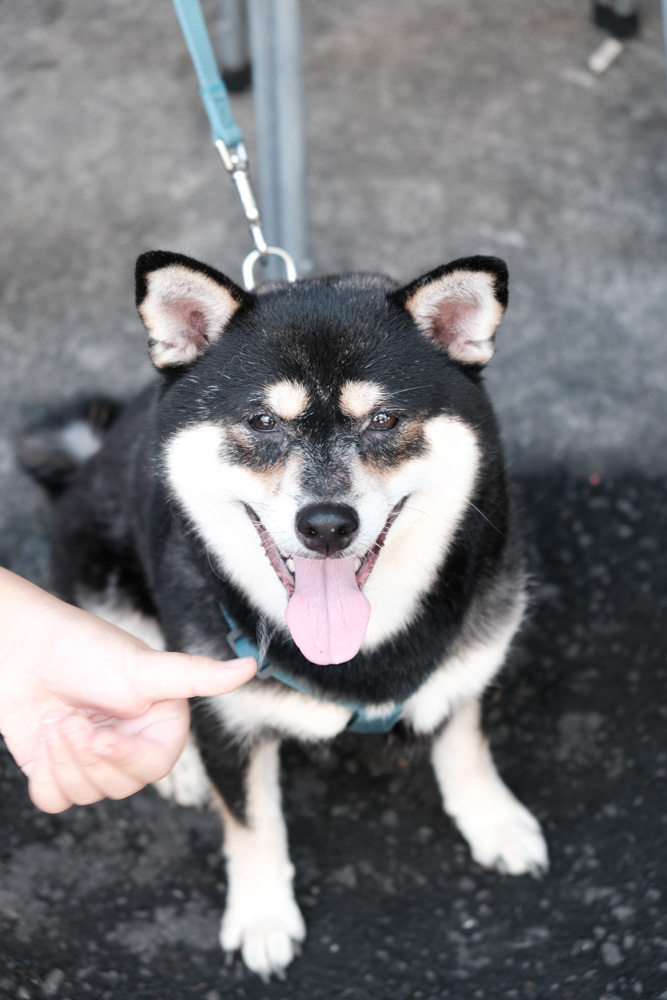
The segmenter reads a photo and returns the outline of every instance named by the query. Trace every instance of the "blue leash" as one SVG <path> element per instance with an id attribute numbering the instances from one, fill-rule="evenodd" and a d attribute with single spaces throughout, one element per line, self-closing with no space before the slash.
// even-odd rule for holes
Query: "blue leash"
<path id="1" fill-rule="evenodd" d="M 237 657 L 253 657 L 258 663 L 258 680 L 273 679 L 299 692 L 349 709 L 353 713 L 346 727 L 347 731 L 358 733 L 388 733 L 398 721 L 403 707 L 402 703 L 395 704 L 389 715 L 370 717 L 365 706 L 360 703 L 322 697 L 307 685 L 296 679 L 280 668 L 273 665 L 265 658 L 260 662 L 259 649 L 247 636 L 243 635 L 239 626 L 229 614 L 222 602 L 218 602 L 221 613 L 230 630 L 227 637 L 228 643 Z"/>
<path id="2" fill-rule="evenodd" d="M 220 76 L 201 8 L 199 0 L 174 0 L 174 5 L 200 84 L 200 92 L 211 127 L 213 145 L 220 139 L 228 149 L 243 144 L 243 136 L 233 117 L 226 88 Z"/>
<path id="3" fill-rule="evenodd" d="M 263 234 L 260 214 L 249 179 L 249 162 L 242 135 L 233 117 L 227 91 L 219 72 L 199 0 L 172 0 L 194 65 L 200 87 L 200 93 L 211 127 L 213 144 L 218 151 L 225 167 L 236 186 L 255 246 L 245 259 L 242 266 L 243 280 L 247 290 L 255 288 L 254 269 L 256 262 L 269 256 L 277 256 L 283 261 L 288 282 L 297 279 L 296 267 L 291 256 L 281 248 L 268 245 Z"/>

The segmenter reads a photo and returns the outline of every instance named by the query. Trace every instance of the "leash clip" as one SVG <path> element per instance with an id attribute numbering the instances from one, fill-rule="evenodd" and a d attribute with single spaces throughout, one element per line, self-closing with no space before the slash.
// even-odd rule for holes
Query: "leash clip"
<path id="1" fill-rule="evenodd" d="M 249 291 L 255 289 L 254 268 L 257 261 L 274 255 L 283 261 L 287 279 L 291 283 L 297 279 L 297 271 L 293 259 L 289 253 L 281 248 L 268 245 L 263 234 L 260 212 L 250 183 L 248 155 L 244 143 L 229 147 L 220 139 L 216 139 L 215 144 L 224 165 L 235 185 L 243 208 L 256 249 L 250 252 L 243 261 L 242 272 L 245 288 Z"/>

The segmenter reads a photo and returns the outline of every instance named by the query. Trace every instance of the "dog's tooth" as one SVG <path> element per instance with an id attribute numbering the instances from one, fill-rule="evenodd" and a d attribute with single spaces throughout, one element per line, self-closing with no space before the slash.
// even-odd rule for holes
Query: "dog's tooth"
<path id="1" fill-rule="evenodd" d="M 285 559 L 286 566 L 290 573 L 294 574 L 295 570 L 293 558 L 290 556 Z"/>
<path id="2" fill-rule="evenodd" d="M 356 557 L 355 562 L 355 573 L 358 572 L 361 567 L 362 563 L 362 561 L 361 557 Z"/>

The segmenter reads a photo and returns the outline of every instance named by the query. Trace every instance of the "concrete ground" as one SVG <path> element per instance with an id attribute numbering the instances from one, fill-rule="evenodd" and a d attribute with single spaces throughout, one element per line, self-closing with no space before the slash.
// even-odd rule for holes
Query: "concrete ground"
<path id="1" fill-rule="evenodd" d="M 50 818 L 34 811 L 10 756 L 0 754 L 0 997 L 21 998 L 327 998 L 651 998 L 667 997 L 665 594 L 667 337 L 665 60 L 657 0 L 642 3 L 642 31 L 601 79 L 587 73 L 586 58 L 604 36 L 574 0 L 363 0 L 304 0 L 304 36 L 312 253 L 317 271 L 381 270 L 406 280 L 456 256 L 487 252 L 506 257 L 512 297 L 487 379 L 502 421 L 511 468 L 521 489 L 538 588 L 533 621 L 488 709 L 501 770 L 546 826 L 553 868 L 543 882 L 506 878 L 478 869 L 442 812 L 426 762 L 384 756 L 376 738 L 347 737 L 321 762 L 287 751 L 286 798 L 299 896 L 310 938 L 284 983 L 263 984 L 236 965 L 224 968 L 215 943 L 224 890 L 215 817 L 169 808 L 151 792 Z M 173 249 L 196 256 L 237 278 L 249 242 L 233 190 L 217 161 L 175 17 L 167 1 L 85 3 L 81 0 L 1 2 L 2 313 L 0 319 L 0 563 L 46 584 L 48 509 L 43 497 L 14 466 L 14 439 L 29 409 L 85 389 L 129 395 L 152 377 L 133 305 L 132 263 L 145 248 Z M 233 104 L 252 149 L 252 100 L 245 94 Z"/>

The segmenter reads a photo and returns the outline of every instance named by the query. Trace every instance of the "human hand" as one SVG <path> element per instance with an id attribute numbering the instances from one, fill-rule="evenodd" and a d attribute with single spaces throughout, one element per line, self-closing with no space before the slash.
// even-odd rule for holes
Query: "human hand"
<path id="1" fill-rule="evenodd" d="M 181 753 L 189 729 L 188 697 L 228 693 L 252 677 L 257 665 L 250 658 L 219 663 L 203 657 L 154 651 L 136 638 L 86 612 L 66 604 L 6 570 L 0 568 L 0 729 L 11 753 L 28 778 L 30 797 L 45 812 L 59 812 L 74 804 L 86 804 L 106 797 L 123 798 L 167 774 Z"/>

